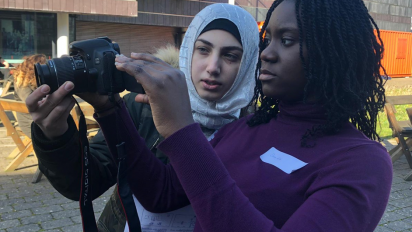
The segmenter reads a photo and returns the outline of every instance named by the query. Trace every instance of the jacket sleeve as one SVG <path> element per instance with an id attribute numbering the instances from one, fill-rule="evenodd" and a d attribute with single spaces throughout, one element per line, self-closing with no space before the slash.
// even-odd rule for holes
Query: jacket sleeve
<path id="1" fill-rule="evenodd" d="M 160 160 L 155 157 L 146 145 L 145 141 L 139 134 L 135 127 L 131 126 L 133 122 L 123 102 L 122 101 L 120 109 L 109 115 L 102 117 L 95 116 L 101 127 L 114 159 L 117 160 L 118 156 L 116 145 L 124 142 L 128 176 L 128 180 L 133 193 L 146 210 L 155 213 L 160 213 L 167 212 L 178 209 L 190 204 L 172 166 L 163 164 Z"/>
<path id="2" fill-rule="evenodd" d="M 67 132 L 59 138 L 53 141 L 48 140 L 44 135 L 41 129 L 34 123 L 32 125 L 32 136 L 33 146 L 38 159 L 40 169 L 50 182 L 55 189 L 64 196 L 72 200 L 79 201 L 81 182 L 81 171 L 82 167 L 81 158 L 81 148 L 79 142 L 79 135 L 75 123 L 70 115 L 68 119 L 69 128 Z M 91 180 L 92 198 L 94 199 L 98 197 L 116 183 L 117 169 L 116 164 L 113 160 L 105 141 L 101 131 L 99 131 L 97 135 L 89 142 L 90 146 L 90 160 L 92 169 L 91 176 Z"/>

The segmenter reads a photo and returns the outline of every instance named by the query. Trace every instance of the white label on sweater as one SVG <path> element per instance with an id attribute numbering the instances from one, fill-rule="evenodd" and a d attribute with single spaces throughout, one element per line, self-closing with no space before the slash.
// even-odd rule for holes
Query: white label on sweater
<path id="1" fill-rule="evenodd" d="M 273 165 L 285 172 L 285 173 L 289 174 L 307 165 L 308 164 L 290 155 L 280 151 L 273 147 L 267 151 L 267 152 L 260 156 L 261 160 L 266 163 Z"/>

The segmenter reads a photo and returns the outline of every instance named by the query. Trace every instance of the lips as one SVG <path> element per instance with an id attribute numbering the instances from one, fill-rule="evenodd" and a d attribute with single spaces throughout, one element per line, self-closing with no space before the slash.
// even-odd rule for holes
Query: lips
<path id="1" fill-rule="evenodd" d="M 261 69 L 260 71 L 259 80 L 264 81 L 268 81 L 273 79 L 277 77 L 277 75 L 265 69 Z"/>
<path id="2" fill-rule="evenodd" d="M 220 85 L 221 87 L 221 83 L 216 81 L 205 79 L 203 80 L 201 80 L 203 87 L 208 90 L 214 90 L 218 88 Z"/>

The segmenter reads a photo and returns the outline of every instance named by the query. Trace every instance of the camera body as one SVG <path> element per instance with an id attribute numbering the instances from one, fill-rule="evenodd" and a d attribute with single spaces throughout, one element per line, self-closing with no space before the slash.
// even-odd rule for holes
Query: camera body
<path id="1" fill-rule="evenodd" d="M 131 76 L 124 72 L 117 70 L 114 64 L 116 55 L 121 53 L 118 43 L 113 43 L 108 37 L 98 37 L 100 38 L 72 42 L 70 45 L 70 55 L 59 58 L 53 58 L 43 65 L 39 64 L 35 64 L 35 73 L 38 86 L 45 84 L 50 86 L 52 93 L 67 81 L 72 81 L 76 87 L 71 91 L 72 94 L 86 92 L 98 92 L 99 94 L 106 95 L 114 93 L 118 93 L 126 90 L 139 93 L 143 92 L 142 86 Z"/>

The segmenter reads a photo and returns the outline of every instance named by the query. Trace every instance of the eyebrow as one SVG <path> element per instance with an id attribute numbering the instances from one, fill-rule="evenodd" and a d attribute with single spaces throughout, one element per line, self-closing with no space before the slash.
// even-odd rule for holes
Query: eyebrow
<path id="1" fill-rule="evenodd" d="M 299 32 L 298 29 L 298 28 L 291 26 L 281 26 L 277 28 L 276 31 L 276 32 L 281 33 L 285 32 L 289 32 L 289 31 L 297 33 Z M 271 28 L 266 28 L 266 32 L 270 32 L 269 33 L 271 32 L 270 29 Z"/>
<path id="2" fill-rule="evenodd" d="M 226 46 L 221 49 L 230 50 L 237 50 L 241 52 L 243 52 L 243 49 L 241 47 L 235 46 Z M 210 42 L 206 40 L 202 39 L 197 39 L 196 42 L 199 41 L 213 48 L 214 48 L 214 45 Z"/>
<path id="3" fill-rule="evenodd" d="M 298 28 L 294 27 L 282 27 L 277 30 L 277 31 L 281 32 L 281 33 L 290 31 L 293 32 L 298 32 Z"/>

